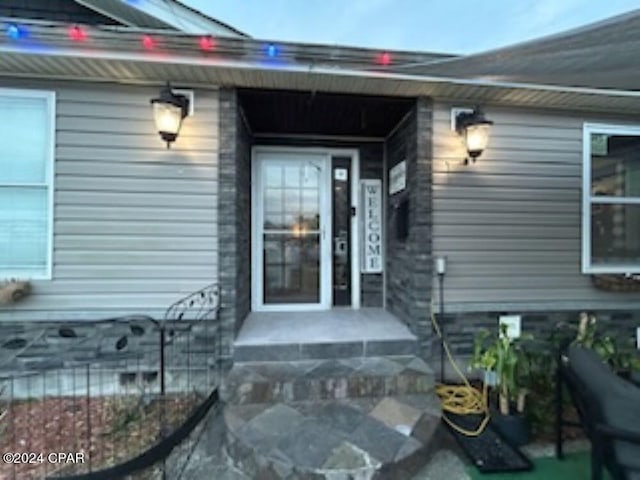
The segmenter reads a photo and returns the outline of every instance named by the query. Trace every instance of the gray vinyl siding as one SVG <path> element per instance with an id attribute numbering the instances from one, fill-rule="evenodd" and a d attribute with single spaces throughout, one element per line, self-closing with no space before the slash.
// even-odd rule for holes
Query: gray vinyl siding
<path id="1" fill-rule="evenodd" d="M 466 152 L 459 136 L 450 130 L 450 104 L 439 103 L 434 110 L 433 216 L 434 230 L 434 256 L 447 255 L 448 269 L 445 279 L 445 303 L 449 311 L 520 311 L 587 309 L 620 309 L 640 307 L 640 293 L 612 293 L 594 289 L 589 275 L 581 274 L 582 128 L 584 122 L 633 123 L 631 119 L 614 119 L 591 115 L 485 107 L 487 115 L 494 122 L 489 147 L 473 166 L 461 164 Z M 434 298 L 438 298 L 437 282 L 434 282 Z"/>
<path id="2" fill-rule="evenodd" d="M 217 280 L 218 111 L 218 93 L 216 89 L 195 91 L 195 115 L 186 119 L 178 141 L 168 150 L 155 131 L 149 99 L 158 94 L 159 88 L 97 84 L 37 83 L 29 83 L 30 88 L 55 91 L 57 98 L 54 203 L 53 271 L 51 280 L 33 281 L 33 293 L 26 299 L 9 307 L 0 307 L 0 320 L 45 320 L 96 319 L 113 315 L 140 313 L 158 316 L 172 302 L 184 294 Z M 1 87 L 24 88 L 14 83 L 2 82 Z"/>

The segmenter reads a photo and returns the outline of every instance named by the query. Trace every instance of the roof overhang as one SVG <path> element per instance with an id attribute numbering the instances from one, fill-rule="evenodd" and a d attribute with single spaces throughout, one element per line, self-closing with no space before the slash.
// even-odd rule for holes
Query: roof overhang
<path id="1" fill-rule="evenodd" d="M 74 0 L 75 2 L 100 14 L 110 18 L 123 25 L 133 27 L 142 27 L 156 29 L 167 29 L 172 28 L 170 24 L 164 22 L 140 9 L 135 8 L 132 3 L 127 2 L 120 0 Z"/>
<path id="2" fill-rule="evenodd" d="M 234 28 L 174 0 L 74 0 L 75 2 L 128 26 L 148 28 L 171 28 L 185 33 L 196 34 L 206 34 L 234 37 L 246 37 L 247 35 Z"/>
<path id="3" fill-rule="evenodd" d="M 158 49 L 146 52 L 140 45 L 141 32 L 113 29 L 97 29 L 89 32 L 89 39 L 82 43 L 68 41 L 65 26 L 33 26 L 29 39 L 12 43 L 7 39 L 0 40 L 0 76 L 131 83 L 158 84 L 171 81 L 174 85 L 200 87 L 229 86 L 250 88 L 318 91 L 387 96 L 425 96 L 462 103 L 479 103 L 573 110 L 585 110 L 623 114 L 640 114 L 640 92 L 504 82 L 481 79 L 470 79 L 407 74 L 394 71 L 394 64 L 386 67 L 375 64 L 376 51 L 341 47 L 297 44 L 280 44 L 282 55 L 275 59 L 268 59 L 264 54 L 264 42 L 248 39 L 217 39 L 216 50 L 204 53 L 197 48 L 198 37 L 163 33 L 156 34 Z M 395 64 L 429 60 L 429 55 L 409 52 L 392 52 Z"/>
<path id="4" fill-rule="evenodd" d="M 431 75 L 444 75 L 462 78 L 491 78 L 504 81 L 578 86 L 602 89 L 619 89 L 640 91 L 640 67 L 637 59 L 640 48 L 640 8 L 627 13 L 576 29 L 487 52 L 483 52 L 424 65 L 408 65 L 404 73 Z"/>

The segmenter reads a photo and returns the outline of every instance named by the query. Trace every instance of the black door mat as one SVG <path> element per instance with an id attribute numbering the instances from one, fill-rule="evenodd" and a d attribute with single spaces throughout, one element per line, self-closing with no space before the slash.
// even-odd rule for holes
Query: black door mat
<path id="1" fill-rule="evenodd" d="M 476 466 L 481 473 L 494 473 L 527 471 L 533 469 L 533 464 L 519 449 L 507 443 L 503 436 L 489 424 L 480 435 L 474 437 L 461 434 L 446 423 L 458 444 L 468 457 L 472 464 Z M 458 415 L 446 413 L 447 417 L 458 426 L 471 431 L 476 430 L 483 418 L 479 415 Z"/>

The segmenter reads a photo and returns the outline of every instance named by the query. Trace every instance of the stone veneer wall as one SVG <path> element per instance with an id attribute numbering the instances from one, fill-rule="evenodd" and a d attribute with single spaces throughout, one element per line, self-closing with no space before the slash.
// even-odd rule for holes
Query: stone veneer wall
<path id="1" fill-rule="evenodd" d="M 479 312 L 477 313 L 457 313 L 446 314 L 446 319 L 443 323 L 447 340 L 454 353 L 462 357 L 469 357 L 472 353 L 473 339 L 477 332 L 484 328 L 497 333 L 499 312 Z M 640 326 L 640 311 L 618 311 L 614 312 L 606 311 L 589 312 L 596 314 L 598 332 L 606 334 L 626 342 L 628 347 L 635 346 L 636 328 Z M 539 312 L 521 313 L 521 320 L 522 330 L 533 334 L 535 338 L 542 340 L 548 338 L 555 328 L 563 324 L 577 326 L 580 311 L 550 312 Z"/>
<path id="2" fill-rule="evenodd" d="M 412 331 L 418 336 L 420 344 L 420 353 L 425 357 L 431 354 L 432 333 L 430 322 L 430 313 L 432 270 L 432 133 L 432 104 L 427 98 L 419 98 L 411 112 L 398 126 L 385 142 L 385 151 L 388 170 L 403 160 L 407 161 L 407 182 L 406 189 L 388 198 L 387 207 L 386 265 L 387 285 L 387 309 L 408 324 Z M 409 201 L 409 230 L 407 239 L 398 239 L 396 233 L 397 207 L 404 198 Z"/>
<path id="3" fill-rule="evenodd" d="M 221 290 L 222 351 L 224 356 L 231 357 L 233 340 L 250 310 L 251 302 L 251 159 L 252 136 L 241 113 L 236 90 L 230 89 L 220 89 L 220 102 L 219 134 L 220 142 L 219 165 L 219 209 L 218 213 L 219 237 L 219 279 Z"/>

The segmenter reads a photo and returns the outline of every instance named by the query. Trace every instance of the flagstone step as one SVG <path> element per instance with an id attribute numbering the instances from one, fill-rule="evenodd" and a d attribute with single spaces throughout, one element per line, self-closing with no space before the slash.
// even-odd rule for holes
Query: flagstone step
<path id="1" fill-rule="evenodd" d="M 230 462 L 250 478 L 279 480 L 336 479 L 391 480 L 408 479 L 427 462 L 435 448 L 434 436 L 440 423 L 441 410 L 437 397 L 432 392 L 414 395 L 389 396 L 336 400 L 319 400 L 300 402 L 241 405 L 227 405 L 223 414 L 227 426 L 225 450 Z"/>
<path id="2" fill-rule="evenodd" d="M 314 400 L 324 400 L 392 396 L 432 392 L 434 385 L 434 375 L 430 367 L 422 360 L 414 356 L 392 356 L 390 357 L 368 357 L 322 360 L 309 360 L 278 362 L 245 362 L 235 363 L 225 379 L 221 389 L 221 396 L 227 403 L 240 405 L 260 403 L 291 402 Z"/>

